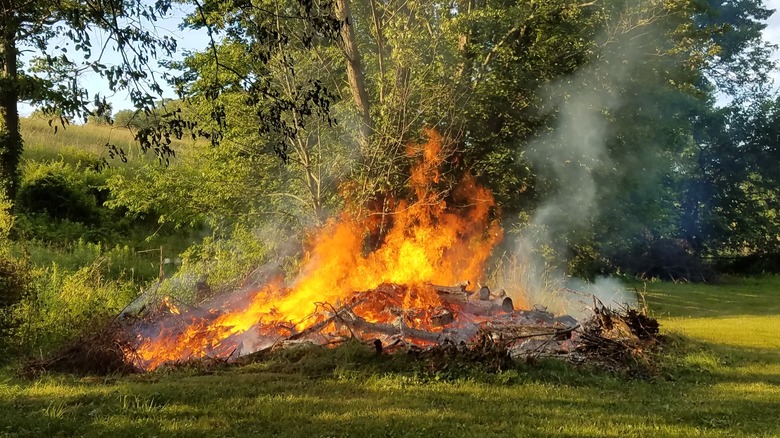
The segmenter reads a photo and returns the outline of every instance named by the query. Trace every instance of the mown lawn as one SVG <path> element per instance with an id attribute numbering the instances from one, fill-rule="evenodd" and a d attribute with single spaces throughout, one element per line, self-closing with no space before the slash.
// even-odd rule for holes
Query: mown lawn
<path id="1" fill-rule="evenodd" d="M 5 370 L 0 388 L 0 436 L 338 436 L 543 436 L 550 437 L 655 436 L 696 437 L 780 436 L 780 277 L 731 281 L 718 286 L 653 283 L 647 286 L 647 297 L 653 311 L 661 317 L 666 332 L 681 333 L 689 338 L 675 340 L 662 375 L 649 380 L 632 380 L 598 371 L 575 370 L 557 363 L 522 367 L 496 375 L 455 370 L 438 378 L 410 372 L 367 371 L 347 353 L 332 358 L 337 369 L 258 365 L 220 370 L 207 375 L 192 370 L 103 379 L 48 376 L 36 381 L 20 380 Z"/>

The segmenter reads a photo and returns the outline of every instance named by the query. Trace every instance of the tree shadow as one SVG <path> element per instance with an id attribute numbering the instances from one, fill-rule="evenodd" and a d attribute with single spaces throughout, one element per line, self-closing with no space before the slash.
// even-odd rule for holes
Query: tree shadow
<path id="1" fill-rule="evenodd" d="M 687 436 L 695 434 L 706 436 L 750 436 L 777 433 L 777 425 L 771 420 L 780 407 L 780 400 L 717 389 L 718 377 L 704 383 L 630 380 L 604 374 L 577 378 L 553 373 L 516 373 L 504 383 L 470 378 L 441 382 L 400 374 L 376 375 L 355 373 L 347 376 L 309 377 L 304 375 L 248 371 L 237 368 L 206 376 L 193 376 L 176 373 L 155 378 L 126 378 L 107 383 L 70 379 L 51 384 L 53 389 L 43 390 L 50 382 L 24 382 L 15 389 L 17 396 L 0 398 L 0 416 L 15 429 L 4 431 L 12 436 L 279 436 L 548 436 L 552 437 L 597 436 Z"/>

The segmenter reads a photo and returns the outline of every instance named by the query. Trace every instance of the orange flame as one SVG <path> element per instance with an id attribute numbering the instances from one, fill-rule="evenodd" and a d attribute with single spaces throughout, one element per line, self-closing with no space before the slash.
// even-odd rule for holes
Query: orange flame
<path id="1" fill-rule="evenodd" d="M 402 304 L 407 309 L 433 308 L 441 305 L 435 292 L 423 285 L 427 283 L 450 285 L 467 280 L 475 283 L 484 279 L 483 267 L 493 248 L 502 238 L 503 232 L 497 220 L 491 218 L 491 212 L 495 205 L 492 193 L 467 174 L 449 196 L 456 206 L 448 206 L 444 199 L 444 191 L 438 193 L 432 188 L 442 180 L 439 169 L 445 158 L 441 137 L 434 131 L 428 131 L 428 143 L 409 145 L 409 156 L 422 156 L 421 161 L 412 168 L 409 182 L 414 198 L 411 202 L 399 201 L 390 216 L 391 227 L 378 249 L 368 254 L 363 254 L 363 237 L 370 224 L 368 219 L 361 221 L 344 214 L 339 219 L 332 219 L 314 236 L 297 278 L 286 287 L 280 282 L 269 284 L 254 293 L 247 304 L 221 314 L 194 317 L 182 323 L 186 327 L 163 327 L 148 337 L 141 336 L 134 363 L 145 369 L 153 369 L 166 362 L 208 356 L 227 357 L 240 345 L 225 340 L 251 330 L 258 330 L 261 335 L 271 339 L 286 335 L 280 331 L 286 322 L 289 330 L 303 329 L 314 322 L 311 317 L 317 303 L 343 303 L 354 297 L 356 291 L 371 290 L 384 283 L 408 285 Z M 361 306 L 362 317 L 369 321 L 387 319 L 374 305 Z"/>

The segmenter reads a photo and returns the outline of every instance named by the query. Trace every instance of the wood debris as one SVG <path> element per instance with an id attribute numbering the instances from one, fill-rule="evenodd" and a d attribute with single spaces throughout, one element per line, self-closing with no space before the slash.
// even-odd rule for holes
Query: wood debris
<path id="1" fill-rule="evenodd" d="M 356 339 L 374 347 L 378 353 L 387 354 L 401 350 L 414 352 L 421 357 L 433 357 L 440 362 L 455 353 L 505 366 L 504 361 L 533 360 L 543 357 L 556 357 L 576 363 L 592 362 L 605 363 L 614 368 L 634 363 L 658 342 L 658 322 L 629 307 L 611 309 L 594 299 L 593 316 L 583 322 L 566 315 L 557 316 L 538 306 L 528 310 L 515 309 L 512 300 L 502 291 L 494 293 L 484 286 L 475 291 L 468 291 L 465 285 L 450 286 L 426 285 L 439 298 L 429 305 L 408 306 L 406 300 L 422 299 L 425 294 L 403 285 L 383 284 L 374 289 L 355 293 L 348 303 L 318 303 L 315 311 L 305 324 L 284 323 L 265 324 L 261 321 L 248 333 L 237 339 L 229 338 L 218 344 L 205 354 L 183 358 L 181 363 L 204 360 L 214 363 L 246 363 L 262 359 L 269 350 L 303 344 L 334 345 Z M 220 309 L 192 308 L 174 304 L 163 297 L 151 313 L 147 308 L 141 318 L 119 318 L 113 323 L 109 338 L 120 341 L 103 343 L 113 359 L 124 354 L 124 361 L 102 360 L 106 373 L 144 368 L 132 363 L 132 333 L 138 333 L 160 321 L 185 330 L 194 317 L 211 321 L 220 315 Z M 95 363 L 93 350 L 85 347 L 96 344 L 81 339 L 71 345 L 84 346 L 63 351 L 59 356 L 30 363 L 30 370 L 53 370 L 100 373 L 100 369 L 82 365 L 86 363 Z"/>

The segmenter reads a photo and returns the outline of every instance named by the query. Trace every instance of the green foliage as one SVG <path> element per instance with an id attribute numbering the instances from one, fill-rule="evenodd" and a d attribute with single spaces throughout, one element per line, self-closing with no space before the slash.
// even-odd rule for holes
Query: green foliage
<path id="1" fill-rule="evenodd" d="M 52 349 L 77 336 L 93 325 L 94 321 L 111 318 L 115 316 L 138 295 L 139 290 L 133 282 L 126 278 L 111 279 L 107 277 L 106 265 L 111 263 L 111 257 L 97 259 L 92 263 L 73 271 L 66 270 L 56 264 L 47 267 L 32 269 L 32 291 L 14 308 L 14 316 L 21 322 L 13 334 L 13 340 L 19 343 L 16 349 L 29 353 Z"/>
<path id="2" fill-rule="evenodd" d="M 0 238 L 14 226 L 10 245 L 7 265 L 0 256 L 0 272 L 9 284 L 9 302 L 22 320 L 31 345 L 50 347 L 85 327 L 90 317 L 115 313 L 160 269 L 158 257 L 176 258 L 191 242 L 191 232 L 206 223 L 212 231 L 182 254 L 183 268 L 160 286 L 163 292 L 196 301 L 191 284 L 205 276 L 214 291 L 238 286 L 255 269 L 273 259 L 284 267 L 281 241 L 299 242 L 303 229 L 320 224 L 346 204 L 358 211 L 387 209 L 385 200 L 406 197 L 413 160 L 405 146 L 433 127 L 445 135 L 447 156 L 440 182 L 444 195 L 468 171 L 495 192 L 501 211 L 530 234 L 550 237 L 534 249 L 547 263 L 568 257 L 568 273 L 588 277 L 598 273 L 625 273 L 657 277 L 698 279 L 700 255 L 778 253 L 780 185 L 776 142 L 780 104 L 760 94 L 771 63 L 760 33 L 768 12 L 759 1 L 708 2 L 672 1 L 574 3 L 565 1 L 355 2 L 345 24 L 337 22 L 330 2 L 302 0 L 237 4 L 217 0 L 201 2 L 186 19 L 187 27 L 208 29 L 213 40 L 207 49 L 167 65 L 183 73 L 173 81 L 186 101 L 159 101 L 142 92 L 130 97 L 147 111 L 122 110 L 115 115 L 115 126 L 129 127 L 136 133 L 101 125 L 94 117 L 86 126 L 70 126 L 61 118 L 57 135 L 46 119 L 23 120 L 29 153 L 23 165 L 15 222 L 0 210 Z M 49 114 L 63 117 L 105 112 L 105 103 L 90 111 L 78 85 L 62 82 L 86 67 L 106 76 L 114 90 L 135 84 L 155 47 L 173 48 L 130 19 L 131 32 L 116 41 L 120 49 L 142 42 L 131 69 L 87 61 L 82 65 L 68 54 L 34 60 L 20 76 L 24 98 L 48 105 Z M 165 0 L 147 10 L 134 0 L 113 12 L 79 2 L 29 10 L 21 29 L 31 36 L 18 44 L 42 48 L 61 29 L 79 52 L 91 52 L 90 24 L 121 34 L 110 16 L 153 18 L 171 7 Z M 105 155 L 126 158 L 149 147 L 161 154 L 165 164 L 146 159 L 104 167 Z M 349 24 L 361 56 L 345 55 L 344 25 Z M 24 291 L 20 281 L 30 269 L 35 274 L 34 295 Z M 350 98 L 363 93 L 369 101 L 367 120 Z M 716 108 L 717 92 L 738 98 L 725 108 Z M 187 132 L 211 141 L 172 142 Z M 584 202 L 543 204 L 547 198 Z M 363 85 L 356 80 L 354 68 L 362 69 Z M 536 221 L 534 213 L 545 213 L 547 222 Z"/>
<path id="3" fill-rule="evenodd" d="M 239 225 L 225 238 L 221 238 L 216 235 L 205 237 L 201 243 L 193 245 L 182 254 L 183 266 L 182 271 L 186 268 L 207 275 L 211 284 L 215 286 L 223 286 L 243 280 L 253 270 L 268 260 L 269 251 L 274 244 L 271 230 L 262 231 L 249 228 L 244 225 Z"/>
<path id="4" fill-rule="evenodd" d="M 265 156 L 254 159 L 242 159 L 223 146 L 213 148 L 200 144 L 191 146 L 189 153 L 179 159 L 174 165 L 167 167 L 155 163 L 146 165 L 137 173 L 116 173 L 107 178 L 106 185 L 113 195 L 105 205 L 112 208 L 125 209 L 132 214 L 140 216 L 156 217 L 160 223 L 169 223 L 175 227 L 194 226 L 205 221 L 215 225 L 232 222 L 246 215 L 258 215 L 272 213 L 277 205 L 263 196 L 267 191 L 275 189 L 279 184 L 272 173 L 273 158 Z"/>
<path id="5" fill-rule="evenodd" d="M 17 327 L 18 321 L 14 314 L 15 309 L 19 302 L 26 298 L 30 290 L 31 279 L 29 261 L 25 257 L 18 258 L 14 257 L 11 250 L 12 242 L 9 241 L 9 235 L 14 223 L 14 218 L 11 212 L 12 205 L 5 197 L 0 197 L 0 353 L 4 356 L 8 355 L 13 346 L 10 340 L 12 331 Z"/>
<path id="6" fill-rule="evenodd" d="M 181 101 L 165 99 L 156 103 L 155 108 L 143 110 L 133 110 L 127 109 L 121 110 L 114 114 L 112 122 L 113 126 L 121 128 L 128 128 L 135 132 L 143 130 L 151 130 L 160 129 L 167 119 L 171 118 L 171 114 L 178 110 L 182 109 Z"/>
<path id="7" fill-rule="evenodd" d="M 181 254 L 181 267 L 172 275 L 164 280 L 157 293 L 170 296 L 187 303 L 197 304 L 222 292 L 231 291 L 254 282 L 267 280 L 269 275 L 277 275 L 282 273 L 278 260 L 273 260 L 277 265 L 270 264 L 274 258 L 280 258 L 278 251 L 284 238 L 269 229 L 256 229 L 240 223 L 227 232 L 216 232 L 203 238 L 201 242 L 192 245 Z M 199 287 L 197 282 L 203 282 L 203 286 Z M 262 276 L 256 279 L 258 272 Z"/>
<path id="8" fill-rule="evenodd" d="M 97 3 L 78 1 L 52 3 L 37 1 L 23 1 L 11 0 L 0 12 L 0 57 L 3 61 L 3 68 L 0 72 L 0 103 L 2 118 L 0 125 L 0 182 L 4 191 L 13 199 L 16 195 L 20 160 L 23 150 L 23 140 L 20 134 L 18 102 L 28 102 L 43 109 L 44 113 L 59 121 L 54 130 L 65 128 L 71 118 L 80 117 L 87 121 L 89 116 L 104 117 L 111 107 L 98 93 L 91 94 L 79 79 L 83 71 L 90 70 L 107 80 L 111 92 L 128 91 L 130 99 L 137 108 L 155 108 L 155 101 L 150 92 L 163 95 L 150 65 L 160 54 L 172 55 L 176 48 L 176 41 L 166 36 L 160 38 L 153 29 L 156 21 L 170 12 L 171 1 L 160 1 L 149 7 L 141 0 L 102 1 Z M 114 49 L 123 52 L 122 61 L 116 65 L 104 65 L 102 57 L 93 58 L 94 31 L 98 30 L 101 35 L 114 42 Z M 143 150 L 152 149 L 160 155 L 170 155 L 169 143 L 154 138 L 141 144 Z M 113 152 L 122 150 L 114 145 Z M 103 45 L 101 54 L 108 45 Z"/>
<path id="9" fill-rule="evenodd" d="M 11 258 L 9 254 L 3 254 L 0 258 L 0 311 L 5 311 L 13 306 L 26 297 L 30 279 L 27 267 L 23 260 L 16 260 Z"/>
<path id="10" fill-rule="evenodd" d="M 780 208 L 780 184 L 778 162 L 778 150 L 776 146 L 777 130 L 776 124 L 780 119 L 780 106 L 777 99 L 756 98 L 747 101 L 740 99 L 721 109 L 707 113 L 697 128 L 695 142 L 691 152 L 696 158 L 698 165 L 689 168 L 690 178 L 681 190 L 689 240 L 712 252 L 720 251 L 730 255 L 768 254 L 780 251 L 780 223 L 777 219 Z"/>
<path id="11" fill-rule="evenodd" d="M 19 243 L 17 252 L 24 251 L 32 265 L 45 268 L 55 265 L 67 272 L 75 271 L 85 266 L 90 266 L 100 259 L 102 269 L 107 278 L 115 280 L 128 275 L 132 281 L 143 282 L 157 278 L 159 271 L 159 252 L 139 252 L 127 245 L 117 245 L 112 247 L 99 243 L 94 243 L 83 240 L 76 240 L 65 246 L 53 246 L 36 241 L 28 242 L 23 246 Z"/>
<path id="12" fill-rule="evenodd" d="M 493 190 L 504 215 L 543 211 L 551 221 L 540 226 L 551 239 L 539 248 L 562 260 L 571 257 L 570 272 L 586 276 L 614 272 L 641 274 L 651 271 L 676 278 L 681 274 L 665 272 L 658 256 L 677 246 L 676 261 L 693 267 L 700 255 L 728 251 L 755 251 L 770 244 L 776 187 L 768 171 L 718 183 L 725 187 L 738 187 L 714 202 L 699 200 L 699 187 L 712 188 L 695 168 L 699 162 L 692 148 L 702 144 L 697 124 L 717 130 L 736 123 L 710 117 L 717 93 L 758 96 L 757 88 L 772 66 L 760 32 L 769 13 L 759 0 L 729 2 L 655 1 L 636 3 L 576 3 L 547 0 L 539 2 L 458 2 L 446 5 L 433 2 L 347 2 L 358 55 L 344 57 L 344 45 L 333 44 L 326 19 L 322 28 L 305 20 L 327 12 L 319 2 L 299 18 L 306 24 L 271 19 L 260 6 L 240 9 L 218 2 L 207 3 L 187 20 L 195 27 L 211 26 L 227 36 L 174 66 L 182 69 L 181 89 L 189 98 L 188 114 L 224 142 L 216 153 L 200 153 L 197 161 L 168 176 L 157 168 L 133 179 L 118 176 L 111 182 L 116 205 L 147 214 L 156 210 L 163 219 L 179 225 L 194 217 L 218 226 L 247 219 L 263 222 L 262 214 L 285 212 L 304 223 L 322 224 L 327 212 L 347 206 L 360 213 L 385 204 L 381 199 L 405 197 L 410 163 L 405 144 L 419 139 L 424 128 L 434 127 L 446 136 L 448 157 L 443 174 L 453 183 L 468 171 Z M 737 201 L 758 215 L 719 213 L 729 201 Z M 367 121 L 354 102 L 361 93 L 367 95 L 369 110 Z M 261 158 L 273 149 L 288 162 L 282 167 Z M 550 206 L 543 201 L 556 197 L 582 203 Z M 738 140 L 723 144 L 723 150 L 739 155 Z M 766 149 L 755 148 L 762 163 L 771 161 Z M 727 138 L 748 139 L 747 128 Z M 299 11 L 300 2 L 286 2 L 288 11 Z M 332 127 L 329 110 L 341 123 Z M 286 44 L 276 46 L 269 33 Z M 320 31 L 318 38 L 301 37 Z M 366 79 L 360 84 L 355 69 Z"/>
<path id="13" fill-rule="evenodd" d="M 2 300 L 8 298 L 10 305 L 0 308 L 3 337 L 2 351 L 10 357 L 52 349 L 92 328 L 93 321 L 113 318 L 151 281 L 159 277 L 161 245 L 164 258 L 174 258 L 189 245 L 191 228 L 174 231 L 172 227 L 159 225 L 156 216 L 126 215 L 126 209 L 106 207 L 105 203 L 113 195 L 104 185 L 111 176 L 133 171 L 137 166 L 104 166 L 99 157 L 106 139 L 121 132 L 103 126 L 89 125 L 82 127 L 75 126 L 52 137 L 44 121 L 26 119 L 22 128 L 37 142 L 27 151 L 22 171 L 22 188 L 15 209 L 15 217 L 10 215 L 10 203 L 2 202 L 0 213 L 0 282 L 4 286 Z M 163 265 L 165 275 L 173 275 L 176 264 Z M 73 148 L 84 145 L 84 150 Z M 103 141 L 97 145 L 87 143 Z"/>
<path id="14" fill-rule="evenodd" d="M 120 110 L 114 116 L 114 125 L 120 127 L 126 127 L 137 130 L 142 129 L 151 128 L 155 126 L 154 122 L 142 112 L 130 110 Z"/>
<path id="15" fill-rule="evenodd" d="M 0 353 L 2 357 L 1 362 L 5 362 L 10 357 L 19 352 L 19 338 L 15 336 L 23 321 L 18 312 L 32 292 L 32 274 L 27 260 L 14 258 L 4 250 L 0 255 Z"/>
<path id="16" fill-rule="evenodd" d="M 52 162 L 26 162 L 17 204 L 18 219 L 16 224 L 17 232 L 29 238 L 37 238 L 45 241 L 56 242 L 74 241 L 82 238 L 95 242 L 99 241 L 116 232 L 121 232 L 122 221 L 102 205 L 109 193 L 102 187 L 105 173 L 90 165 L 85 166 L 82 162 L 67 164 L 61 160 Z M 112 226 L 118 229 L 112 230 Z"/>
<path id="17" fill-rule="evenodd" d="M 186 235 L 193 229 L 188 226 L 176 233 L 172 226 L 158 224 L 158 211 L 128 212 L 128 208 L 120 205 L 113 205 L 110 201 L 116 197 L 109 182 L 112 178 L 121 178 L 125 175 L 132 175 L 137 167 L 121 166 L 106 166 L 92 153 L 59 148 L 60 155 L 55 159 L 49 159 L 47 154 L 30 154 L 34 156 L 43 155 L 42 159 L 26 159 L 23 168 L 22 187 L 18 202 L 14 234 L 21 238 L 43 242 L 65 248 L 81 240 L 110 246 L 125 245 L 147 249 L 151 246 L 165 244 L 169 250 L 181 251 L 190 242 Z M 190 222 L 198 226 L 197 220 L 191 218 Z M 121 186 L 121 190 L 133 189 Z"/>
<path id="18" fill-rule="evenodd" d="M 58 220 L 66 220 L 88 224 L 93 224 L 98 221 L 97 203 L 94 196 L 90 196 L 84 191 L 71 186 L 62 175 L 48 174 L 36 180 L 30 181 L 20 189 L 17 205 L 24 212 L 34 214 L 48 214 L 51 219 Z"/>

